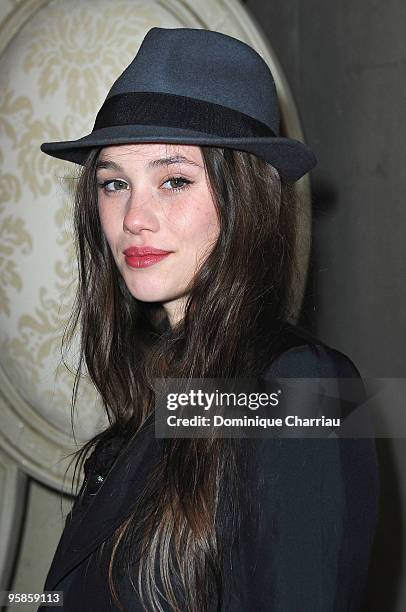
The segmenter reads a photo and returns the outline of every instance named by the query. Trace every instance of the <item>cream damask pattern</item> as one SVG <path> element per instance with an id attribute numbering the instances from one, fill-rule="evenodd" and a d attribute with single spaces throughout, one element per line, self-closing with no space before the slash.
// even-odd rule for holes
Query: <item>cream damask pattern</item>
<path id="1" fill-rule="evenodd" d="M 151 22 L 151 11 L 144 2 L 116 2 L 76 3 L 72 11 L 61 10 L 61 4 L 54 3 L 46 13 L 46 18 L 31 30 L 32 41 L 28 46 L 22 70 L 28 73 L 34 70 L 38 72 L 38 95 L 42 99 L 61 91 L 65 92 L 65 102 L 70 111 L 80 114 L 92 114 L 98 106 L 97 101 L 102 101 L 115 78 L 130 61 L 139 42 L 139 33 L 145 30 Z"/>
<path id="2" fill-rule="evenodd" d="M 10 316 L 10 304 L 9 291 L 11 287 L 18 291 L 22 288 L 22 279 L 13 256 L 17 248 L 22 250 L 24 254 L 28 254 L 32 247 L 32 239 L 25 226 L 24 220 L 14 215 L 11 208 L 7 208 L 7 204 L 15 204 L 21 197 L 21 188 L 19 178 L 12 172 L 2 172 L 0 176 L 0 306 L 0 313 Z M 29 108 L 29 99 L 21 97 L 13 99 L 11 92 L 3 92 L 0 102 L 0 134 L 9 140 L 11 146 L 16 147 L 18 139 L 16 128 L 12 118 L 21 113 L 26 113 Z M 7 152 L 0 148 L 0 166 L 4 168 L 4 157 Z"/>
<path id="3" fill-rule="evenodd" d="M 0 210 L 1 264 L 2 285 L 0 309 L 11 318 L 10 301 L 10 285 L 21 291 L 23 283 L 22 275 L 15 262 L 17 250 L 21 255 L 31 255 L 35 236 L 26 230 L 27 225 L 23 218 L 4 214 L 6 203 L 13 201 L 18 204 L 22 198 L 22 192 L 29 190 L 32 196 L 28 201 L 34 202 L 38 196 L 46 196 L 51 193 L 54 183 L 50 175 L 58 166 L 63 177 L 65 164 L 57 163 L 43 155 L 39 149 L 39 143 L 45 140 L 58 140 L 70 137 L 70 126 L 75 124 L 74 116 L 67 115 L 60 130 L 49 118 L 40 119 L 36 116 L 32 101 L 26 96 L 14 96 L 11 85 L 5 90 L 0 110 L 0 121 L 4 132 L 2 143 L 9 141 L 7 149 L 3 146 L 0 152 L 4 160 L 3 150 L 10 152 L 16 151 L 16 166 L 19 174 L 4 173 L 2 179 L 2 206 Z M 63 249 L 61 258 L 56 260 L 54 266 L 54 285 L 59 297 L 53 298 L 49 287 L 39 286 L 37 303 L 31 312 L 20 315 L 17 324 L 18 335 L 4 337 L 1 344 L 2 354 L 7 356 L 8 372 L 20 390 L 34 392 L 38 403 L 42 406 L 52 406 L 53 415 L 68 414 L 69 399 L 73 378 L 66 368 L 58 366 L 56 378 L 52 385 L 53 389 L 42 389 L 43 374 L 48 368 L 50 361 L 57 362 L 62 331 L 71 311 L 73 281 L 72 277 L 73 247 L 71 237 L 63 222 L 68 216 L 68 204 L 66 197 L 58 198 L 58 205 L 53 215 L 55 228 L 59 228 L 58 232 L 51 234 L 56 246 Z M 66 419 L 54 419 L 54 423 L 64 429 L 67 425 Z M 83 388 L 89 402 L 91 398 L 91 388 Z M 48 247 L 53 245 L 43 242 L 43 246 Z M 48 165 L 49 173 L 43 172 Z M 62 302 L 59 296 L 66 296 Z"/>

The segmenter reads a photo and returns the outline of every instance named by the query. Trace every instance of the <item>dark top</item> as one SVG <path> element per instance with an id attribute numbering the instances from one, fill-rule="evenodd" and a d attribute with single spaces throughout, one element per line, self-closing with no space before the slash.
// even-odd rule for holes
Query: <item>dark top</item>
<path id="1" fill-rule="evenodd" d="M 226 574 L 226 597 L 220 612 L 355 612 L 360 610 L 365 592 L 370 555 L 378 517 L 379 485 L 375 444 L 372 438 L 273 438 L 257 439 L 261 486 L 258 490 L 261 511 L 258 529 L 254 533 L 249 524 L 242 524 L 238 541 L 231 552 L 233 572 Z M 39 607 L 42 612 L 52 609 L 70 612 L 98 612 L 118 610 L 112 603 L 107 580 L 107 553 L 99 556 L 100 548 L 131 511 L 131 503 L 161 452 L 162 440 L 154 438 L 154 420 L 149 417 L 130 446 L 123 446 L 125 439 L 119 436 L 104 445 L 99 445 L 85 464 L 85 495 L 81 504 L 76 503 L 69 515 L 43 590 L 64 590 L 64 607 Z M 359 378 L 359 373 L 348 357 L 316 340 L 298 327 L 289 326 L 281 354 L 264 372 L 264 378 Z M 135 592 L 124 580 L 119 592 L 126 610 L 141 612 L 143 608 Z M 163 605 L 165 612 L 172 609 Z"/>

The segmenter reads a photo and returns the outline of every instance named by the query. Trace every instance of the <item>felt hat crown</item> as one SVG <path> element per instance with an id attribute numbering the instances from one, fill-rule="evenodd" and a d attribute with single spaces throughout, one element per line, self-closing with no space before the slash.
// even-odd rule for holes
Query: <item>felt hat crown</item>
<path id="1" fill-rule="evenodd" d="M 97 115 L 92 132 L 78 140 L 42 143 L 41 150 L 51 156 L 84 165 L 91 148 L 130 143 L 157 142 L 228 147 L 254 153 L 275 167 L 284 182 L 294 182 L 315 166 L 317 160 L 309 147 L 294 139 L 279 136 L 279 115 L 277 94 L 273 77 L 268 66 L 258 53 L 248 45 L 230 36 L 214 31 L 189 28 L 174 28 L 170 29 L 154 27 L 148 31 L 135 57 L 114 83 Z"/>

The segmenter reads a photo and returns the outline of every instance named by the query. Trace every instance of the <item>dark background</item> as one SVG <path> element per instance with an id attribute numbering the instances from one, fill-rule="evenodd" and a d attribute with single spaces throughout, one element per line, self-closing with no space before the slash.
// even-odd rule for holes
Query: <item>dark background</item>
<path id="1" fill-rule="evenodd" d="M 405 199 L 406 175 L 404 171 L 406 127 L 406 3 L 399 0 L 354 0 L 305 0 L 246 0 L 244 4 L 267 37 L 279 60 L 289 83 L 300 114 L 306 141 L 318 156 L 319 166 L 312 172 L 313 240 L 310 273 L 300 323 L 317 334 L 319 338 L 350 356 L 364 377 L 405 377 L 404 343 L 406 338 L 406 261 L 404 248 L 406 221 Z M 377 444 L 381 470 L 381 517 L 370 570 L 370 577 L 365 611 L 388 612 L 401 610 L 402 589 L 403 529 L 402 506 L 406 501 L 406 445 L 404 439 L 378 439 Z"/>

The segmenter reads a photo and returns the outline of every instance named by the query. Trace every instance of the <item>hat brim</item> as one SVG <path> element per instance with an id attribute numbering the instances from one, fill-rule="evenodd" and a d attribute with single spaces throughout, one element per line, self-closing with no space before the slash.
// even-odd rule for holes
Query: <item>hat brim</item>
<path id="1" fill-rule="evenodd" d="M 136 143 L 148 143 L 189 144 L 207 146 L 215 146 L 232 148 L 249 152 L 257 155 L 276 168 L 283 182 L 292 183 L 296 181 L 312 169 L 316 165 L 317 160 L 313 152 L 303 143 L 297 140 L 285 137 L 268 137 L 226 138 L 187 129 L 179 128 L 141 125 L 126 125 L 102 128 L 77 140 L 69 141 L 49 142 L 41 144 L 41 151 L 53 157 L 82 165 L 85 163 L 91 148 Z"/>

